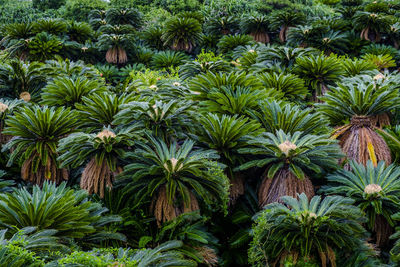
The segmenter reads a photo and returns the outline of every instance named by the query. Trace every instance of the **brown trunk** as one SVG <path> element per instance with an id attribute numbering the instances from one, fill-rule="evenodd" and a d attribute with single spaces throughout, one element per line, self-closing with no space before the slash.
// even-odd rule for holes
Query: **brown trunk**
<path id="1" fill-rule="evenodd" d="M 390 239 L 389 238 L 393 233 L 393 229 L 387 221 L 382 215 L 377 215 L 374 226 L 373 231 L 375 233 L 376 239 L 376 244 L 378 247 L 382 247 L 388 244 L 388 243 Z"/>
<path id="2" fill-rule="evenodd" d="M 268 33 L 264 32 L 253 32 L 249 34 L 256 42 L 265 43 L 263 44 L 267 43 L 270 43 L 270 39 Z"/>
<path id="3" fill-rule="evenodd" d="M 298 178 L 287 169 L 280 169 L 272 179 L 267 177 L 268 168 L 264 173 L 262 182 L 258 192 L 259 206 L 262 207 L 268 204 L 275 202 L 279 202 L 282 196 L 288 196 L 297 197 L 297 194 L 305 193 L 310 200 L 314 195 L 314 188 L 311 181 L 308 177 L 301 179 Z"/>
<path id="4" fill-rule="evenodd" d="M 244 178 L 242 174 L 238 172 L 234 172 L 236 173 L 233 173 L 233 177 L 229 177 L 232 176 L 228 174 L 228 176 L 230 179 L 231 185 L 229 190 L 230 192 L 230 197 L 229 206 L 231 206 L 235 204 L 238 197 L 239 197 L 244 194 L 245 188 L 244 182 Z"/>

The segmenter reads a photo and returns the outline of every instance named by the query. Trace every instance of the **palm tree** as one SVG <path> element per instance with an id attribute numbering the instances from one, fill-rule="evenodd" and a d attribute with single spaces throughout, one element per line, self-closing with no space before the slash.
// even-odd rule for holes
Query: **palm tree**
<path id="1" fill-rule="evenodd" d="M 381 39 L 381 34 L 388 32 L 390 28 L 390 24 L 391 20 L 386 15 L 373 13 L 363 11 L 359 11 L 354 15 L 353 22 L 356 28 L 361 31 L 360 37 L 366 40 L 375 42 L 379 42 Z"/>
<path id="2" fill-rule="evenodd" d="M 68 188 L 64 182 L 58 186 L 53 183 L 46 181 L 41 188 L 35 185 L 30 193 L 26 188 L 17 189 L 13 192 L 0 194 L 0 221 L 3 226 L 7 228 L 10 233 L 15 233 L 20 229 L 31 227 L 35 227 L 36 232 L 47 230 L 52 230 L 61 245 L 72 238 L 78 241 L 88 243 L 97 243 L 109 239 L 115 239 L 124 241 L 125 237 L 121 234 L 108 232 L 105 227 L 111 223 L 120 221 L 121 217 L 105 215 L 107 209 L 102 207 L 100 204 L 89 201 L 86 192 L 82 190 L 75 190 Z"/>
<path id="3" fill-rule="evenodd" d="M 116 176 L 122 172 L 122 168 L 119 159 L 123 157 L 126 149 L 134 144 L 134 139 L 138 139 L 137 135 L 133 134 L 130 129 L 117 131 L 113 131 L 109 128 L 107 128 L 96 134 L 88 134 L 81 132 L 72 134 L 64 138 L 59 141 L 59 147 L 57 151 L 60 155 L 58 159 L 61 168 L 69 167 L 76 168 L 83 165 L 88 159 L 89 161 L 82 173 L 80 183 L 80 187 L 85 190 L 90 194 L 99 194 L 100 198 L 104 198 L 105 189 L 111 189 Z"/>
<path id="4" fill-rule="evenodd" d="M 123 176 L 130 181 L 128 185 L 135 194 L 135 201 L 138 205 L 146 198 L 152 198 L 150 210 L 154 215 L 159 225 L 163 222 L 172 220 L 183 213 L 197 210 L 200 208 L 199 201 L 202 200 L 207 204 L 225 207 L 227 198 L 228 180 L 219 167 L 211 162 L 219 156 L 213 150 L 194 150 L 194 141 L 186 140 L 180 147 L 175 141 L 168 146 L 164 141 L 149 137 L 149 144 L 140 144 L 140 148 L 127 155 L 128 160 L 132 163 L 125 166 Z"/>
<path id="5" fill-rule="evenodd" d="M 217 36 L 224 35 L 233 34 L 237 32 L 238 27 L 239 23 L 235 16 L 223 16 L 221 17 L 214 17 L 209 19 L 206 23 L 206 29 L 209 34 Z"/>
<path id="6" fill-rule="evenodd" d="M 249 252 L 250 261 L 253 266 L 276 266 L 280 263 L 307 266 L 330 266 L 337 266 L 341 259 L 336 256 L 337 252 L 353 253 L 362 244 L 362 240 L 366 237 L 366 232 L 361 224 L 365 219 L 360 209 L 351 205 L 353 200 L 337 196 L 329 196 L 321 200 L 321 196 L 316 196 L 309 200 L 305 194 L 300 194 L 297 198 L 286 196 L 281 198 L 282 203 L 273 203 L 266 206 L 264 210 L 257 217 L 256 224 L 253 228 L 253 239 Z"/>
<path id="7" fill-rule="evenodd" d="M 84 43 L 92 38 L 94 34 L 94 32 L 92 28 L 89 23 L 83 22 L 79 22 L 73 21 L 68 24 L 68 29 L 67 34 L 70 40 L 73 41 L 80 43 Z"/>
<path id="8" fill-rule="evenodd" d="M 6 126 L 2 134 L 14 136 L 4 147 L 2 151 L 11 150 L 8 167 L 17 159 L 22 164 L 21 171 L 21 178 L 35 184 L 41 185 L 47 180 L 59 183 L 63 180 L 68 180 L 68 171 L 59 167 L 57 159 L 58 154 L 56 150 L 58 142 L 64 136 L 72 132 L 77 125 L 76 113 L 67 108 L 50 108 L 46 106 L 42 107 L 35 105 L 26 105 L 17 111 L 6 119 Z"/>
<path id="9" fill-rule="evenodd" d="M 344 125 L 335 129 L 331 138 L 338 138 L 343 151 L 349 159 L 354 160 L 359 163 L 366 165 L 368 160 L 371 160 L 376 167 L 378 161 L 385 161 L 387 165 L 391 163 L 391 158 L 390 151 L 385 141 L 379 134 L 375 132 L 377 124 L 386 124 L 390 122 L 387 113 L 400 105 L 399 100 L 398 90 L 391 89 L 389 86 L 379 86 L 376 81 L 367 80 L 364 84 L 360 79 L 353 78 L 347 83 L 331 89 L 325 96 L 321 98 L 325 103 L 319 105 L 319 110 L 330 120 L 333 125 Z M 350 118 L 350 123 L 347 122 Z"/>
<path id="10" fill-rule="evenodd" d="M 226 115 L 219 115 L 211 113 L 207 113 L 198 118 L 201 126 L 196 134 L 201 143 L 208 148 L 213 149 L 219 154 L 221 162 L 227 166 L 226 173 L 230 180 L 231 185 L 230 190 L 230 204 L 234 204 L 237 198 L 244 193 L 244 185 L 245 179 L 244 175 L 239 172 L 234 172 L 234 167 L 244 162 L 244 157 L 238 153 L 238 150 L 246 145 L 246 140 L 251 136 L 257 136 L 260 132 L 260 124 L 245 117 L 241 117 L 237 115 L 232 116 Z"/>
<path id="11" fill-rule="evenodd" d="M 343 76 L 347 77 L 351 77 L 359 75 L 372 75 L 374 74 L 374 70 L 376 71 L 377 69 L 375 65 L 369 61 L 362 59 L 355 58 L 353 59 L 347 58 L 349 59 L 345 59 L 341 60 L 341 63 L 343 67 L 344 71 L 344 72 Z"/>
<path id="12" fill-rule="evenodd" d="M 0 147 L 11 139 L 11 136 L 10 136 L 3 134 L 4 126 L 5 128 L 5 122 L 6 118 L 12 114 L 15 108 L 15 111 L 17 107 L 23 104 L 23 100 L 19 100 L 13 99 L 15 100 L 0 99 Z"/>
<path id="13" fill-rule="evenodd" d="M 164 32 L 162 36 L 162 40 L 164 41 L 164 45 L 169 46 L 172 50 L 183 51 L 191 53 L 196 46 L 201 41 L 202 35 L 202 29 L 201 25 L 197 19 L 191 18 L 185 18 L 173 17 L 166 22 Z"/>
<path id="14" fill-rule="evenodd" d="M 395 22 L 397 23 L 392 24 L 389 29 L 387 34 L 388 34 L 389 39 L 392 40 L 393 44 L 393 46 L 397 49 L 399 49 L 400 48 L 400 44 L 399 39 L 400 41 L 400 22 Z"/>
<path id="15" fill-rule="evenodd" d="M 91 94 L 100 93 L 106 91 L 107 89 L 104 84 L 100 81 L 95 79 L 90 79 L 83 77 L 72 78 L 66 77 L 60 77 L 54 79 L 47 84 L 43 89 L 41 95 L 41 105 L 74 107 L 74 105 L 78 103 L 82 103 L 82 98 L 86 96 L 90 96 Z"/>
<path id="16" fill-rule="evenodd" d="M 327 57 L 323 55 L 316 56 L 310 55 L 311 56 L 296 58 L 296 64 L 293 71 L 301 78 L 303 78 L 311 91 L 313 92 L 313 96 L 314 100 L 318 100 L 317 96 L 324 95 L 329 89 L 329 85 L 334 85 L 337 80 L 338 81 L 343 72 L 342 65 L 341 67 L 340 61 L 335 58 L 331 57 Z"/>
<path id="17" fill-rule="evenodd" d="M 155 54 L 154 54 L 152 58 L 151 65 L 154 69 L 158 69 L 161 70 L 166 69 L 166 70 L 172 67 L 178 67 L 178 66 L 183 64 L 184 62 L 189 60 L 188 56 L 181 52 L 175 51 L 161 51 Z"/>
<path id="18" fill-rule="evenodd" d="M 322 186 L 322 191 L 328 194 L 343 195 L 351 198 L 355 201 L 354 205 L 358 206 L 365 214 L 367 218 L 367 228 L 374 233 L 376 242 L 379 247 L 382 247 L 388 243 L 389 237 L 393 232 L 393 228 L 395 224 L 392 217 L 400 207 L 400 200 L 397 196 L 400 189 L 400 168 L 393 164 L 386 167 L 385 162 L 381 161 L 376 166 L 369 160 L 365 166 L 352 161 L 350 164 L 351 171 L 343 170 L 339 170 L 335 173 L 327 177 L 330 186 Z"/>
<path id="19" fill-rule="evenodd" d="M 38 95 L 41 88 L 45 85 L 46 79 L 46 75 L 41 70 L 42 64 L 37 62 L 25 63 L 21 61 L 17 60 L 11 60 L 8 64 L 0 65 L 0 97 L 6 97 L 19 98 L 26 101 L 35 100 Z"/>
<path id="20" fill-rule="evenodd" d="M 28 44 L 29 54 L 29 60 L 35 60 L 43 62 L 50 59 L 54 59 L 63 46 L 61 40 L 56 36 L 49 34 L 45 32 L 41 32 L 31 39 Z"/>
<path id="21" fill-rule="evenodd" d="M 240 46 L 245 46 L 253 43 L 253 39 L 251 36 L 243 34 L 238 34 L 234 35 L 225 35 L 221 38 L 217 44 L 218 50 L 218 52 L 222 54 L 226 54 L 230 55 L 234 49 Z"/>
<path id="22" fill-rule="evenodd" d="M 300 12 L 296 11 L 282 10 L 284 11 L 276 11 L 271 14 L 271 23 L 270 25 L 272 30 L 279 30 L 279 38 L 281 42 L 286 42 L 289 28 L 304 24 L 306 22 L 306 18 L 304 14 Z"/>
<path id="23" fill-rule="evenodd" d="M 265 43 L 269 43 L 270 42 L 270 38 L 268 34 L 269 22 L 267 16 L 263 15 L 250 15 L 242 17 L 240 27 L 244 34 L 247 34 L 253 37 L 253 39 L 257 42 Z"/>
<path id="24" fill-rule="evenodd" d="M 34 22 L 32 26 L 32 31 L 35 33 L 45 33 L 56 36 L 60 36 L 67 32 L 67 26 L 68 28 L 67 22 L 61 19 L 44 18 Z"/>
<path id="25" fill-rule="evenodd" d="M 336 168 L 337 162 L 341 155 L 340 148 L 333 139 L 329 139 L 327 135 L 316 135 L 304 134 L 301 132 L 290 133 L 286 134 L 283 130 L 279 130 L 274 133 L 263 132 L 260 136 L 251 138 L 247 142 L 247 147 L 237 150 L 240 153 L 255 157 L 237 168 L 237 170 L 245 170 L 253 167 L 264 168 L 265 170 L 258 191 L 259 206 L 262 207 L 270 203 L 276 202 L 283 196 L 289 196 L 296 197 L 297 194 L 304 193 L 310 198 L 314 196 L 314 188 L 309 176 L 322 173 Z"/>
<path id="26" fill-rule="evenodd" d="M 307 57 L 314 54 L 318 55 L 320 53 L 318 50 L 311 48 L 294 48 L 283 46 L 275 47 L 271 46 L 258 52 L 258 57 L 257 61 L 261 63 L 266 61 L 267 62 L 271 62 L 274 64 L 278 64 L 278 63 L 287 68 L 291 68 L 295 62 L 297 58 L 303 57 Z"/>

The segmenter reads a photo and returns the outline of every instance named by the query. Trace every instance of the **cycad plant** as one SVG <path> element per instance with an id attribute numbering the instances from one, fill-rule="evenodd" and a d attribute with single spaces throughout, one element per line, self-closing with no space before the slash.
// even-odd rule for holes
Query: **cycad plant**
<path id="1" fill-rule="evenodd" d="M 56 36 L 49 34 L 45 32 L 41 32 L 31 39 L 28 44 L 29 54 L 29 59 L 43 62 L 50 59 L 53 59 L 60 51 L 62 47 L 62 43 L 60 39 Z"/>
<path id="2" fill-rule="evenodd" d="M 11 138 L 11 136 L 3 134 L 3 131 L 5 126 L 5 122 L 6 118 L 12 114 L 14 109 L 23 104 L 23 100 L 19 100 L 15 99 L 14 100 L 2 99 L 0 97 L 0 146 L 3 144 L 7 143 Z"/>
<path id="3" fill-rule="evenodd" d="M 72 78 L 66 77 L 57 77 L 48 83 L 43 89 L 41 95 L 42 101 L 40 102 L 42 105 L 74 107 L 75 103 L 81 103 L 83 97 L 88 96 L 92 94 L 106 91 L 107 89 L 104 84 L 101 83 L 101 81 L 94 79 L 90 79 L 83 77 Z"/>
<path id="4" fill-rule="evenodd" d="M 69 108 L 40 107 L 35 105 L 31 106 L 24 106 L 6 119 L 6 126 L 2 134 L 14 136 L 3 148 L 2 151 L 11 150 L 8 166 L 17 160 L 22 165 L 21 170 L 21 178 L 35 184 L 42 185 L 44 181 L 49 180 L 58 183 L 68 179 L 68 171 L 59 167 L 57 159 L 58 154 L 56 150 L 59 139 L 72 132 L 77 125 L 76 113 Z"/>
<path id="5" fill-rule="evenodd" d="M 270 73 L 263 73 L 258 76 L 264 86 L 267 88 L 273 89 L 277 91 L 282 92 L 284 97 L 290 101 L 299 102 L 304 99 L 308 95 L 308 90 L 303 79 L 299 78 L 297 75 L 293 74 L 277 73 L 274 72 Z"/>
<path id="6" fill-rule="evenodd" d="M 390 151 L 385 141 L 376 131 L 380 117 L 387 118 L 387 113 L 400 105 L 398 90 L 394 90 L 386 86 L 378 86 L 376 82 L 366 83 L 356 80 L 357 84 L 351 83 L 347 83 L 331 89 L 325 96 L 321 98 L 325 103 L 319 105 L 319 110 L 330 120 L 332 125 L 342 125 L 333 131 L 332 138 L 338 138 L 343 151 L 349 159 L 354 160 L 359 163 L 366 164 L 370 159 L 376 167 L 377 161 L 385 161 L 387 165 L 391 163 L 391 158 Z"/>
<path id="7" fill-rule="evenodd" d="M 107 62 L 119 65 L 125 64 L 128 60 L 127 49 L 130 49 L 134 47 L 133 38 L 131 34 L 104 34 L 99 37 L 99 42 L 98 44 L 100 48 L 106 51 L 106 55 L 105 57 Z"/>
<path id="8" fill-rule="evenodd" d="M 126 9 L 109 8 L 105 13 L 105 20 L 109 23 L 113 25 L 122 25 L 127 24 L 132 26 L 136 29 L 137 29 L 141 26 L 142 22 L 142 14 L 137 10 L 132 8 Z"/>
<path id="9" fill-rule="evenodd" d="M 304 193 L 310 198 L 314 196 L 314 187 L 309 177 L 334 169 L 337 165 L 337 161 L 341 156 L 340 149 L 335 140 L 329 139 L 327 135 L 318 135 L 304 134 L 301 132 L 290 133 L 286 134 L 283 130 L 279 130 L 274 133 L 263 132 L 260 136 L 252 138 L 247 141 L 247 147 L 238 150 L 239 152 L 254 157 L 238 167 L 237 170 L 245 170 L 253 167 L 264 168 L 264 173 L 258 191 L 259 207 L 278 201 L 283 196 L 289 196 L 296 197 L 297 194 Z"/>
<path id="10" fill-rule="evenodd" d="M 61 167 L 69 167 L 76 168 L 88 161 L 85 168 L 82 173 L 80 183 L 80 187 L 86 190 L 90 194 L 99 194 L 100 198 L 104 198 L 105 189 L 111 189 L 116 176 L 122 172 L 122 168 L 119 159 L 123 158 L 125 153 L 126 149 L 134 144 L 134 140 L 139 138 L 130 129 L 117 131 L 108 128 L 105 129 L 96 134 L 76 133 L 72 134 L 67 137 L 60 140 L 57 152 L 61 155 L 58 157 Z"/>
<path id="11" fill-rule="evenodd" d="M 235 16 L 231 16 L 227 15 L 227 16 L 218 17 L 210 18 L 206 23 L 206 29 L 209 34 L 217 36 L 223 35 L 232 34 L 236 33 L 238 28 L 239 22 Z"/>
<path id="12" fill-rule="evenodd" d="M 306 22 L 306 18 L 304 14 L 298 11 L 290 10 L 284 10 L 282 11 L 275 11 L 275 12 L 271 14 L 271 29 L 275 30 L 279 30 L 279 38 L 281 42 L 286 42 L 289 28 L 304 24 Z"/>
<path id="13" fill-rule="evenodd" d="M 333 85 L 338 81 L 343 72 L 342 66 L 340 63 L 340 61 L 335 58 L 331 57 L 327 57 L 323 55 L 316 56 L 310 55 L 311 56 L 296 58 L 296 64 L 293 71 L 301 78 L 305 80 L 306 84 L 312 92 L 314 99 L 315 100 L 319 99 L 317 97 L 325 94 L 329 90 L 328 86 Z"/>
<path id="14" fill-rule="evenodd" d="M 82 103 L 77 103 L 75 105 L 79 112 L 80 116 L 80 120 L 83 128 L 87 130 L 87 132 L 97 132 L 101 131 L 104 127 L 108 127 L 115 128 L 115 125 L 113 123 L 115 116 L 121 109 L 121 105 L 126 104 L 131 101 L 136 100 L 132 94 L 123 94 L 119 96 L 114 93 L 108 92 L 101 92 L 99 93 L 92 94 L 89 96 L 82 96 Z"/>
<path id="15" fill-rule="evenodd" d="M 351 198 L 355 201 L 354 205 L 358 206 L 365 214 L 367 218 L 367 228 L 374 233 L 375 242 L 380 247 L 387 245 L 390 236 L 393 232 L 395 223 L 392 219 L 392 215 L 394 215 L 400 207 L 400 201 L 398 194 L 400 191 L 400 168 L 393 164 L 388 166 L 382 161 L 376 166 L 369 160 L 366 166 L 352 161 L 350 164 L 351 171 L 343 170 L 339 170 L 335 173 L 327 177 L 329 185 L 322 188 L 323 192 L 328 194 L 343 195 Z"/>
<path id="16" fill-rule="evenodd" d="M 390 18 L 386 15 L 367 12 L 363 11 L 360 11 L 355 14 L 353 18 L 353 22 L 356 28 L 361 31 L 360 36 L 361 38 L 369 41 L 378 42 L 381 40 L 381 34 L 389 31 L 391 22 Z"/>
<path id="17" fill-rule="evenodd" d="M 275 100 L 273 101 L 260 101 L 257 108 L 250 112 L 249 111 L 249 116 L 255 120 L 261 123 L 266 132 L 274 133 L 279 130 L 282 130 L 286 133 L 293 134 L 300 131 L 304 134 L 315 134 L 327 133 L 328 121 L 322 117 L 320 113 L 316 112 L 309 108 L 303 108 L 297 105 Z"/>
<path id="18" fill-rule="evenodd" d="M 339 252 L 352 253 L 362 244 L 362 240 L 366 237 L 366 232 L 361 224 L 365 219 L 360 209 L 351 205 L 353 200 L 337 196 L 329 196 L 323 199 L 318 195 L 309 200 L 305 194 L 300 194 L 297 199 L 289 196 L 281 198 L 282 203 L 273 203 L 266 206 L 264 211 L 257 216 L 256 224 L 253 228 L 253 239 L 249 251 L 249 256 L 252 266 L 282 266 L 287 263 L 293 266 L 337 266 L 339 260 L 335 254 Z"/>
<path id="19" fill-rule="evenodd" d="M 171 51 L 162 51 L 153 55 L 152 59 L 151 64 L 154 69 L 160 69 L 158 70 L 168 69 L 171 67 L 176 67 L 182 64 L 186 61 L 189 60 L 188 56 L 181 52 Z"/>
<path id="20" fill-rule="evenodd" d="M 159 225 L 163 222 L 172 220 L 183 213 L 198 210 L 200 207 L 199 201 L 203 201 L 207 204 L 219 207 L 226 207 L 228 185 L 228 181 L 220 168 L 213 162 L 218 156 L 215 151 L 195 149 L 193 141 L 187 140 L 182 144 L 178 146 L 177 142 L 172 142 L 169 146 L 163 141 L 149 136 L 149 144 L 141 144 L 139 148 L 132 153 L 128 153 L 127 158 L 131 163 L 125 166 L 123 176 L 129 181 L 128 185 L 135 194 L 135 201 L 138 206 L 146 199 L 152 199 L 150 210 L 154 215 Z"/>
<path id="21" fill-rule="evenodd" d="M 2 35 L 4 36 L 0 41 L 0 45 L 6 48 L 6 50 L 10 56 L 16 56 L 20 58 L 18 59 L 24 60 L 27 58 L 29 50 L 28 49 L 28 44 L 30 40 L 33 36 L 32 27 L 32 23 L 28 22 L 24 22 L 20 23 L 12 23 L 5 25 L 2 29 Z"/>
<path id="22" fill-rule="evenodd" d="M 21 61 L 17 60 L 11 60 L 8 64 L 0 65 L 0 97 L 6 97 L 19 98 L 24 100 L 28 102 L 32 99 L 34 100 L 38 95 L 41 88 L 45 85 L 46 79 L 46 75 L 41 71 L 42 64 L 37 62 L 25 63 Z"/>
<path id="23" fill-rule="evenodd" d="M 217 45 L 219 53 L 231 55 L 229 54 L 232 53 L 232 49 L 233 50 L 239 46 L 245 46 L 250 44 L 253 43 L 253 39 L 251 36 L 243 34 L 238 34 L 234 35 L 224 35 L 219 41 Z"/>
<path id="24" fill-rule="evenodd" d="M 201 40 L 202 36 L 202 29 L 201 25 L 199 21 L 193 18 L 179 17 L 173 17 L 166 22 L 164 32 L 162 36 L 162 40 L 164 41 L 164 45 L 168 45 L 173 50 L 184 51 L 190 53 L 198 45 Z"/>
<path id="25" fill-rule="evenodd" d="M 92 38 L 94 33 L 92 28 L 89 23 L 83 22 L 79 22 L 73 21 L 68 24 L 68 30 L 67 34 L 70 40 L 73 41 L 80 43 L 84 43 Z"/>
<path id="26" fill-rule="evenodd" d="M 8 228 L 9 233 L 14 233 L 20 229 L 27 227 L 36 227 L 36 231 L 51 230 L 55 231 L 55 236 L 60 238 L 60 243 L 65 243 L 72 240 L 90 243 L 98 243 L 103 240 L 112 239 L 124 240 L 124 236 L 120 234 L 108 232 L 105 228 L 108 224 L 120 221 L 120 217 L 104 215 L 108 210 L 102 207 L 101 204 L 89 201 L 86 191 L 80 190 L 75 190 L 68 188 L 64 182 L 58 186 L 52 183 L 46 181 L 41 189 L 38 185 L 34 186 L 31 192 L 25 188 L 17 189 L 13 192 L 0 194 L 0 222 L 4 227 Z"/>
<path id="27" fill-rule="evenodd" d="M 67 26 L 68 26 L 65 20 L 61 19 L 44 18 L 39 20 L 38 20 L 33 23 L 32 30 L 35 33 L 47 33 L 51 35 L 58 36 L 59 36 L 67 32 Z"/>
<path id="28" fill-rule="evenodd" d="M 246 16 L 242 17 L 241 24 L 240 24 L 242 32 L 249 35 L 253 37 L 253 39 L 257 42 L 265 43 L 269 43 L 270 42 L 270 38 L 268 34 L 269 22 L 267 16 L 263 15 L 248 15 L 250 16 Z"/>
<path id="29" fill-rule="evenodd" d="M 226 169 L 225 172 L 230 180 L 231 185 L 230 190 L 230 204 L 234 204 L 237 198 L 244 193 L 245 179 L 246 178 L 242 173 L 234 171 L 235 166 L 244 162 L 244 157 L 238 153 L 238 150 L 246 146 L 246 141 L 252 136 L 256 136 L 261 132 L 260 128 L 260 124 L 245 117 L 236 115 L 231 116 L 223 114 L 221 115 L 210 113 L 206 113 L 199 118 L 199 122 L 201 126 L 196 133 L 197 137 L 202 144 L 207 147 L 216 150 L 220 157 L 219 161 L 226 165 Z"/>

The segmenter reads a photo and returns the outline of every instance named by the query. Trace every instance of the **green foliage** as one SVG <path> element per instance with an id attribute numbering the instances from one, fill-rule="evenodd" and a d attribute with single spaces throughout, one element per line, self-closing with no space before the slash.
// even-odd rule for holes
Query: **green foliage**
<path id="1" fill-rule="evenodd" d="M 264 211 L 258 214 L 256 224 L 253 228 L 253 239 L 249 252 L 250 262 L 255 266 L 265 266 L 265 264 L 272 263 L 278 260 L 287 260 L 290 256 L 298 258 L 300 260 L 309 260 L 312 258 L 319 264 L 322 262 L 329 262 L 334 265 L 336 264 L 335 252 L 340 251 L 344 251 L 351 253 L 355 248 L 360 246 L 362 239 L 366 236 L 366 232 L 361 224 L 364 220 L 363 215 L 359 208 L 351 205 L 353 201 L 349 199 L 338 196 L 329 196 L 321 200 L 321 196 L 316 196 L 309 200 L 305 194 L 301 194 L 298 199 L 291 197 L 281 197 L 282 203 L 273 203 L 266 206 Z"/>
<path id="2" fill-rule="evenodd" d="M 33 8 L 36 8 L 43 11 L 49 9 L 57 9 L 61 7 L 61 6 L 65 4 L 66 0 L 33 0 L 32 3 Z"/>
<path id="3" fill-rule="evenodd" d="M 371 83 L 363 83 L 357 80 L 354 80 L 355 84 L 353 83 L 339 84 L 338 87 L 333 88 L 324 96 L 320 98 L 325 103 L 320 104 L 319 107 L 320 112 L 324 114 L 333 124 L 337 124 L 355 115 L 370 116 L 381 114 L 389 111 L 399 106 L 399 98 L 398 91 L 391 89 L 387 86 L 380 86 L 373 82 Z"/>
<path id="4" fill-rule="evenodd" d="M 19 229 L 26 227 L 36 227 L 37 231 L 51 229 L 56 231 L 55 236 L 61 239 L 59 240 L 65 242 L 72 238 L 86 242 L 98 242 L 111 238 L 123 240 L 124 236 L 117 234 L 110 234 L 104 230 L 104 226 L 110 223 L 119 221 L 120 217 L 103 215 L 107 210 L 98 203 L 88 201 L 86 192 L 82 190 L 76 191 L 67 187 L 64 182 L 58 187 L 54 184 L 45 182 L 42 188 L 34 186 L 31 194 L 26 188 L 18 189 L 11 193 L 0 194 L 0 221 L 11 233 L 15 233 Z"/>
<path id="5" fill-rule="evenodd" d="M 97 9 L 102 10 L 100 9 L 104 9 L 107 7 L 107 3 L 105 1 L 101 0 L 66 0 L 66 3 L 64 7 L 62 7 L 62 13 L 64 18 L 73 20 L 78 21 L 88 21 L 89 15 L 93 10 Z"/>
<path id="6" fill-rule="evenodd" d="M 286 134 L 283 130 L 279 130 L 274 133 L 263 132 L 259 137 L 254 137 L 247 141 L 247 148 L 239 149 L 239 153 L 257 156 L 258 159 L 250 160 L 236 168 L 239 170 L 245 170 L 254 167 L 268 167 L 267 178 L 273 178 L 278 171 L 282 169 L 287 169 L 296 177 L 300 179 L 304 179 L 306 175 L 310 176 L 335 169 L 337 161 L 342 155 L 341 151 L 335 140 L 329 139 L 327 135 L 314 135 L 308 134 L 306 135 L 301 132 L 290 133 Z M 285 142 L 295 144 L 287 150 L 281 147 Z"/>
<path id="7" fill-rule="evenodd" d="M 92 94 L 99 93 L 106 91 L 106 87 L 97 80 L 84 78 L 79 77 L 75 79 L 73 79 L 66 77 L 61 77 L 50 81 L 42 91 L 41 98 L 42 98 L 41 105 L 74 107 L 75 103 L 81 103 L 83 97 L 88 96 Z"/>
<path id="8" fill-rule="evenodd" d="M 55 36 L 48 34 L 44 32 L 41 32 L 31 39 L 28 44 L 29 54 L 30 59 L 39 61 L 43 62 L 49 59 L 53 59 L 57 54 L 61 50 L 62 46 L 60 39 Z"/>
<path id="9" fill-rule="evenodd" d="M 374 229 L 375 223 L 378 215 L 383 216 L 390 225 L 394 227 L 394 222 L 391 217 L 397 211 L 400 206 L 400 200 L 397 196 L 400 189 L 400 180 L 398 179 L 400 175 L 400 169 L 393 164 L 388 166 L 382 160 L 375 168 L 371 161 L 368 161 L 367 166 L 353 162 L 349 163 L 352 171 L 339 170 L 334 174 L 327 176 L 329 186 L 325 186 L 321 189 L 328 194 L 343 195 L 351 198 L 355 201 L 354 205 L 358 206 L 364 213 L 368 220 L 367 225 L 369 230 L 373 230 L 378 231 L 378 229 Z"/>
<path id="10" fill-rule="evenodd" d="M 176 67 L 180 65 L 184 62 L 189 59 L 186 55 L 180 52 L 168 51 L 162 51 L 155 54 L 153 55 L 152 59 L 151 64 L 154 69 L 159 70 L 167 69 L 171 67 Z"/>
<path id="11" fill-rule="evenodd" d="M 217 45 L 218 49 L 218 52 L 222 54 L 230 54 L 228 53 L 237 47 L 240 46 L 250 45 L 253 40 L 252 36 L 239 34 L 237 35 L 226 35 L 221 38 Z"/>

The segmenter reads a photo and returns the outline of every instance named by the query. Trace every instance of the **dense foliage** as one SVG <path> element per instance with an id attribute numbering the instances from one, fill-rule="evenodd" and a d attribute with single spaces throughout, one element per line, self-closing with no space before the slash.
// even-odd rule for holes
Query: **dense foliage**
<path id="1" fill-rule="evenodd" d="M 391 0 L 148 0 L 0 0 L 0 266 L 284 266 L 288 267 L 335 266 L 399 266 L 400 260 L 400 2 Z"/>

